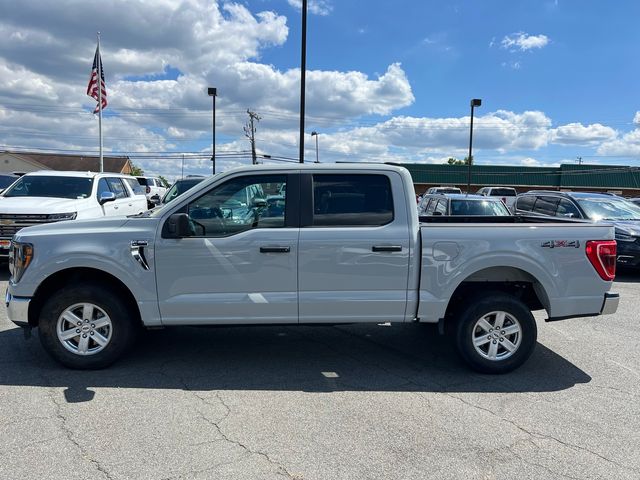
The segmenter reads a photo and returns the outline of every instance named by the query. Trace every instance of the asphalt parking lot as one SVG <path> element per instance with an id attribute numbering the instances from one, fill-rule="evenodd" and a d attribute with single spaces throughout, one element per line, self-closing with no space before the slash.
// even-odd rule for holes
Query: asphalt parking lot
<path id="1" fill-rule="evenodd" d="M 470 372 L 434 328 L 417 325 L 391 326 L 184 328 L 148 332 L 128 357 L 107 370 L 92 372 L 71 371 L 54 364 L 41 349 L 37 336 L 24 341 L 22 331 L 8 322 L 4 308 L 0 312 L 0 479 L 274 479 L 515 479 L 640 479 L 640 273 L 620 273 L 614 287 L 622 297 L 617 315 L 550 323 L 539 322 L 539 345 L 527 365 L 506 376 L 486 376 Z M 4 292 L 7 277 L 3 270 L 0 286 Z"/>

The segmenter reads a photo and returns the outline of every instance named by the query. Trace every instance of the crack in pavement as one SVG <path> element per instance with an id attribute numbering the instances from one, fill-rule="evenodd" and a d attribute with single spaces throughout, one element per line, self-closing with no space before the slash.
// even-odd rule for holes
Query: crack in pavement
<path id="1" fill-rule="evenodd" d="M 61 428 L 64 433 L 66 438 L 79 450 L 83 458 L 90 462 L 93 466 L 109 480 L 114 480 L 110 473 L 100 462 L 93 458 L 79 442 L 75 440 L 73 430 L 67 426 L 67 418 L 62 412 L 62 405 L 56 401 L 53 391 L 53 387 L 48 387 L 48 395 L 47 395 L 54 405 L 55 407 L 55 415 L 61 422 Z"/>
<path id="2" fill-rule="evenodd" d="M 488 413 L 502 421 L 510 424 L 518 429 L 532 438 L 551 440 L 571 449 L 586 452 L 599 458 L 620 468 L 636 473 L 640 473 L 640 471 L 628 466 L 619 463 L 604 456 L 585 447 L 569 443 L 551 435 L 528 430 L 515 422 L 515 421 L 502 417 L 489 409 L 472 403 L 449 392 L 443 391 L 443 394 L 449 397 L 457 400 L 468 406 Z"/>
<path id="3" fill-rule="evenodd" d="M 220 418 L 213 420 L 208 417 L 202 412 L 198 410 L 199 417 L 209 424 L 213 426 L 222 438 L 226 442 L 239 447 L 248 454 L 262 457 L 270 464 L 277 468 L 276 474 L 294 480 L 300 480 L 302 477 L 291 473 L 281 464 L 272 459 L 267 453 L 258 450 L 254 450 L 240 441 L 230 438 L 222 429 L 220 425 L 231 413 L 231 409 L 217 391 L 212 391 L 215 397 L 224 408 L 225 412 Z M 184 378 L 178 376 L 177 378 L 182 384 L 184 389 L 204 404 L 210 407 L 216 407 L 217 405 L 210 402 L 208 398 L 198 394 L 198 392 L 192 389 Z M 204 470 L 207 471 L 216 468 L 215 466 Z M 166 372 L 162 372 L 166 375 L 170 375 Z"/>

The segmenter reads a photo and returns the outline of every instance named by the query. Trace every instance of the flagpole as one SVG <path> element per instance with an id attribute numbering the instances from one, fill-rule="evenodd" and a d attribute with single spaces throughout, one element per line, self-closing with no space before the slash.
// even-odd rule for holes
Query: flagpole
<path id="1" fill-rule="evenodd" d="M 103 146 L 102 123 L 102 65 L 100 51 L 100 32 L 97 32 L 97 37 L 98 65 L 98 76 L 97 78 L 98 92 L 99 134 L 99 156 L 100 170 L 101 174 L 104 170 L 103 159 Z"/>

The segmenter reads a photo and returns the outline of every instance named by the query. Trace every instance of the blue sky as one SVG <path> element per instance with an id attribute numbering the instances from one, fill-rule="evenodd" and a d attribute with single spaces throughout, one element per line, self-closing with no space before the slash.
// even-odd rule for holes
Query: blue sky
<path id="1" fill-rule="evenodd" d="M 470 98 L 481 98 L 484 105 L 475 111 L 474 156 L 478 164 L 555 165 L 582 157 L 584 162 L 640 166 L 640 99 L 637 92 L 640 3 L 633 1 L 407 1 L 310 0 L 308 16 L 306 158 L 315 159 L 315 143 L 308 133 L 318 131 L 321 161 L 383 161 L 440 163 L 450 156 L 465 157 L 467 148 Z M 211 165 L 206 157 L 211 150 L 211 100 L 206 95 L 206 86 L 217 86 L 217 150 L 221 170 L 248 162 L 249 144 L 242 131 L 248 107 L 261 115 L 256 138 L 259 153 L 283 159 L 297 159 L 300 45 L 300 0 L 257 0 L 233 3 L 207 0 L 156 0 L 153 8 L 140 0 L 106 0 L 96 5 L 78 0 L 60 0 L 54 5 L 43 0 L 0 1 L 0 100 L 0 148 L 94 152 L 97 147 L 97 119 L 89 113 L 94 104 L 85 94 L 97 29 L 102 32 L 102 48 L 109 102 L 105 115 L 105 148 L 131 157 L 148 172 L 174 177 L 182 153 L 186 155 L 189 173 L 205 173 Z"/>

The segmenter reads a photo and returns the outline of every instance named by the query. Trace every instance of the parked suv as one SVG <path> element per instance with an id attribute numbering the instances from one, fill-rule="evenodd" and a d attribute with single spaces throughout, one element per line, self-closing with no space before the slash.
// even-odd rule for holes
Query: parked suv
<path id="1" fill-rule="evenodd" d="M 144 188 L 148 203 L 148 207 L 151 208 L 155 205 L 159 204 L 167 190 L 162 181 L 158 177 L 138 176 L 137 179 L 139 184 Z"/>
<path id="2" fill-rule="evenodd" d="M 510 212 L 499 198 L 489 198 L 478 195 L 454 194 L 434 194 L 424 196 L 418 208 L 419 215 L 429 216 L 434 215 L 473 216 L 509 216 Z"/>
<path id="3" fill-rule="evenodd" d="M 612 223 L 615 227 L 615 238 L 617 242 L 617 264 L 635 267 L 640 267 L 640 206 L 617 196 L 606 194 L 579 192 L 533 191 L 520 195 L 516 198 L 515 209 L 516 214 L 552 216 L 588 220 L 594 222 L 601 222 Z"/>
<path id="4" fill-rule="evenodd" d="M 137 184 L 135 177 L 112 173 L 73 172 L 51 171 L 39 171 L 26 174 L 15 181 L 0 197 L 0 257 L 7 257 L 12 236 L 24 227 L 67 220 L 84 219 L 107 216 L 121 216 L 141 213 L 147 210 L 147 202 L 144 194 L 136 194 L 132 188 Z"/>
<path id="5" fill-rule="evenodd" d="M 508 207 L 510 211 L 513 211 L 513 206 L 517 195 L 517 191 L 513 187 L 493 186 L 481 187 L 477 192 L 478 195 L 500 197 L 503 203 Z"/>

